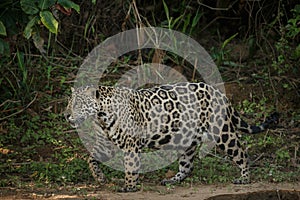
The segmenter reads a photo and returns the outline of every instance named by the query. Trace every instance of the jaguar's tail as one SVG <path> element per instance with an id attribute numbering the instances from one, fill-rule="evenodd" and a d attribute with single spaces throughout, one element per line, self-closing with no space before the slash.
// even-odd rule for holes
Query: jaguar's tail
<path id="1" fill-rule="evenodd" d="M 275 112 L 268 117 L 266 119 L 263 123 L 257 126 L 253 125 L 249 125 L 242 119 L 238 120 L 238 123 L 235 124 L 238 129 L 239 130 L 245 133 L 254 134 L 262 132 L 266 130 L 267 129 L 276 127 L 279 121 L 279 113 Z"/>

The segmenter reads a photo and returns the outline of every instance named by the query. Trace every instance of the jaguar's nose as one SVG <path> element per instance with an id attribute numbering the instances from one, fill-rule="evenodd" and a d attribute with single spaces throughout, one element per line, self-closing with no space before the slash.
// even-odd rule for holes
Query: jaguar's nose
<path id="1" fill-rule="evenodd" d="M 64 113 L 64 116 L 67 121 L 71 120 L 70 119 L 71 114 L 69 113 Z"/>
<path id="2" fill-rule="evenodd" d="M 65 114 L 64 115 L 64 116 L 67 122 L 70 122 L 68 123 L 72 126 L 70 127 L 76 128 L 77 127 L 75 121 L 72 117 L 71 114 L 67 113 Z"/>

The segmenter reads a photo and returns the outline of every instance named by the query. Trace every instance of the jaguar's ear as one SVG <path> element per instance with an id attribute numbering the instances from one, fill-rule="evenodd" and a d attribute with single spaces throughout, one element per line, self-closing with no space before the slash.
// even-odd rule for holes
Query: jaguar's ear
<path id="1" fill-rule="evenodd" d="M 71 92 L 74 93 L 75 91 L 75 90 L 72 86 L 71 88 Z"/>
<path id="2" fill-rule="evenodd" d="M 96 93 L 97 89 L 95 87 L 91 86 L 89 86 L 86 91 L 86 93 L 85 91 L 86 95 L 94 97 L 96 97 Z"/>

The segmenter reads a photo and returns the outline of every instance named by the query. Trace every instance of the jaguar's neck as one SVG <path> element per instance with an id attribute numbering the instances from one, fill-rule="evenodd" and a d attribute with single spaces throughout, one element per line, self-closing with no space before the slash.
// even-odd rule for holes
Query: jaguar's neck
<path id="1" fill-rule="evenodd" d="M 131 89 L 114 87 L 103 86 L 99 86 L 99 90 L 97 91 L 96 96 L 99 105 L 98 116 L 98 121 L 101 122 L 102 126 L 104 125 L 106 129 L 111 129 L 118 120 L 123 117 L 124 113 L 127 113 L 129 102 L 130 101 L 132 100 L 131 95 Z"/>

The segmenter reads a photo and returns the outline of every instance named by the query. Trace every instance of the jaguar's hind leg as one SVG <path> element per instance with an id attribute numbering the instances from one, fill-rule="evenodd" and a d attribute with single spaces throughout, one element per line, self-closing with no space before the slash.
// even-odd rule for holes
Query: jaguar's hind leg
<path id="1" fill-rule="evenodd" d="M 233 181 L 234 184 L 246 184 L 250 183 L 250 174 L 249 167 L 248 156 L 246 152 L 241 146 L 240 141 L 239 143 L 238 137 L 230 137 L 227 139 L 226 137 L 226 142 L 224 141 L 220 142 L 218 145 L 221 149 L 225 151 L 227 155 L 231 158 L 234 163 L 240 168 L 241 172 L 241 177 Z M 222 137 L 222 140 L 225 140 L 224 137 Z"/>

